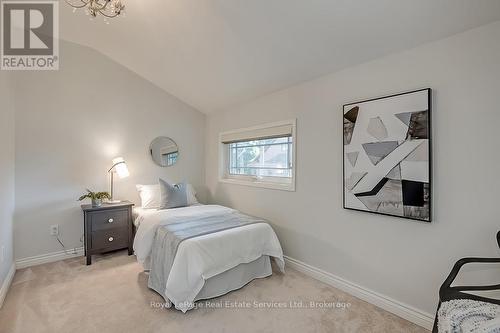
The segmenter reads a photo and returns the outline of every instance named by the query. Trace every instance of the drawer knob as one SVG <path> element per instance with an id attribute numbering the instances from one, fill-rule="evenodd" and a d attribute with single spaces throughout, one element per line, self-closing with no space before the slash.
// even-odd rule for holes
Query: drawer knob
<path id="1" fill-rule="evenodd" d="M 112 219 L 111 217 L 108 221 L 108 223 L 113 223 L 114 221 L 113 217 Z"/>
<path id="2" fill-rule="evenodd" d="M 111 242 L 115 239 L 112 237 L 110 237 L 108 238 L 109 242 Z"/>

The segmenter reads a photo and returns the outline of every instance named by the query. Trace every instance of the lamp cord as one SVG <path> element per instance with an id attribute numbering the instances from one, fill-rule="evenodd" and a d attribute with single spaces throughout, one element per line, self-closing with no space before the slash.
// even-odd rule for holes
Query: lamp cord
<path id="1" fill-rule="evenodd" d="M 68 251 L 65 246 L 63 242 L 60 239 L 58 235 L 55 236 L 57 240 L 62 247 L 66 255 L 67 254 L 77 254 L 76 249 L 77 248 L 73 248 L 73 251 L 68 253 Z"/>

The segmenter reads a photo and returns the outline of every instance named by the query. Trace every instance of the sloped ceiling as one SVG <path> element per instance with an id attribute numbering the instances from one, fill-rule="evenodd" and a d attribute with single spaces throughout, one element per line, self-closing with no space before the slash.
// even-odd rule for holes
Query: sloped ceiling
<path id="1" fill-rule="evenodd" d="M 126 16 L 111 20 L 109 25 L 98 19 L 91 21 L 82 11 L 72 12 L 72 8 L 61 0 L 60 9 L 61 17 L 60 28 L 61 38 L 95 48 L 170 93 L 203 112 L 213 112 L 276 90 L 385 55 L 439 39 L 500 19 L 500 1 L 496 0 L 198 0 L 123 0 L 127 10 Z"/>

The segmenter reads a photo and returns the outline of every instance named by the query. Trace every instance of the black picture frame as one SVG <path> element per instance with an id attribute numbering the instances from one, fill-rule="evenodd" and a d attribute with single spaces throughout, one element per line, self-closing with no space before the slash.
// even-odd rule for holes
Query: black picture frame
<path id="1" fill-rule="evenodd" d="M 374 214 L 393 217 L 426 223 L 431 223 L 433 218 L 433 177 L 432 170 L 433 162 L 432 119 L 433 110 L 432 99 L 433 92 L 431 88 L 424 88 L 415 90 L 378 97 L 355 102 L 348 103 L 343 105 L 342 110 L 342 169 L 343 189 L 342 187 L 343 208 L 347 210 L 355 211 Z M 345 166 L 346 160 L 344 128 L 344 116 L 346 107 L 352 106 L 358 104 L 370 102 L 384 99 L 388 99 L 404 95 L 417 93 L 423 91 L 427 91 L 428 115 L 427 123 L 428 127 L 428 138 L 429 142 L 428 147 L 428 170 L 429 180 L 428 219 L 424 219 L 380 212 L 360 209 L 350 207 L 346 207 L 346 183 Z"/>

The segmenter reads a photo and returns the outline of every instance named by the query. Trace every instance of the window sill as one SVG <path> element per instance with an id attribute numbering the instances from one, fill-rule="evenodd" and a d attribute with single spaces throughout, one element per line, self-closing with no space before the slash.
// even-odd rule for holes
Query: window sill
<path id="1" fill-rule="evenodd" d="M 273 183 L 270 182 L 252 181 L 238 179 L 226 178 L 223 178 L 219 179 L 220 184 L 221 183 L 233 184 L 247 186 L 264 188 L 278 190 L 294 192 L 295 190 L 295 185 L 293 182 L 289 184 Z"/>

